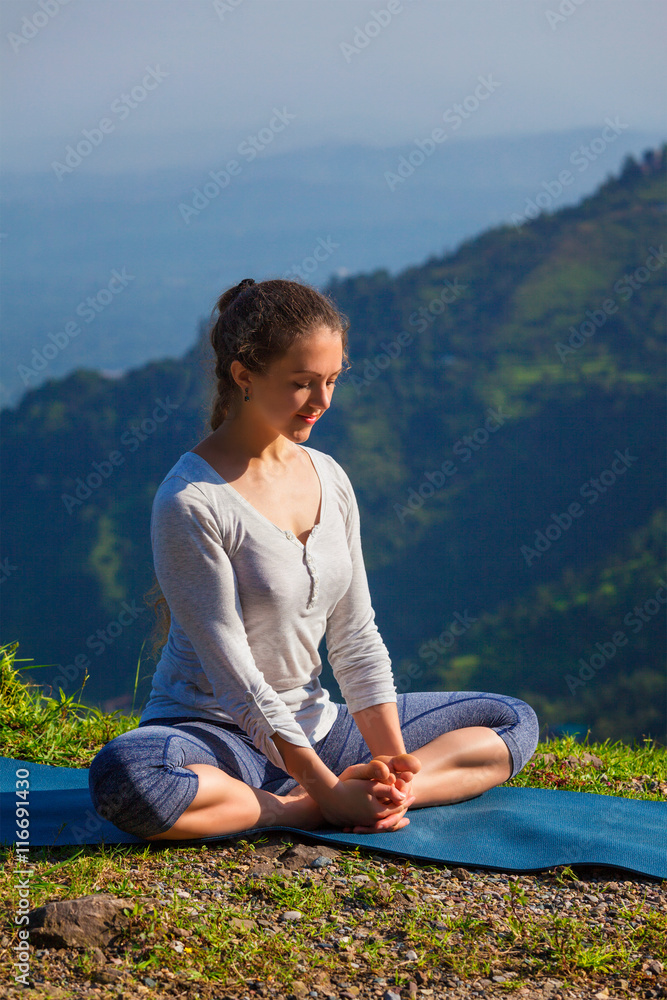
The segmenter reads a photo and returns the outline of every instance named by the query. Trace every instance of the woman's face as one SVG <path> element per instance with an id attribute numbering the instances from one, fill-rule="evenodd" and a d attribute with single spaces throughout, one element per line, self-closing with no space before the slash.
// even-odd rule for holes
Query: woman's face
<path id="1" fill-rule="evenodd" d="M 293 345 L 285 355 L 271 365 L 265 376 L 251 375 L 250 395 L 253 405 L 253 416 L 261 416 L 270 425 L 292 440 L 299 442 L 308 439 L 311 428 L 330 406 L 336 380 L 341 370 L 343 349 L 340 331 L 335 331 L 325 326 L 314 328 L 310 336 Z M 311 421 L 305 420 L 304 416 L 316 417 Z"/>

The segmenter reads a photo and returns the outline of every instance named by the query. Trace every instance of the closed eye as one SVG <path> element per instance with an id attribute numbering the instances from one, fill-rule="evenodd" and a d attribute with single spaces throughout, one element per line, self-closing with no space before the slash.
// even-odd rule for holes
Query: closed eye
<path id="1" fill-rule="evenodd" d="M 302 389 L 306 389 L 311 388 L 311 384 L 310 383 L 303 385 L 297 383 L 293 383 L 299 388 Z M 336 385 L 336 380 L 332 380 L 334 381 L 327 382 L 327 385 Z"/>

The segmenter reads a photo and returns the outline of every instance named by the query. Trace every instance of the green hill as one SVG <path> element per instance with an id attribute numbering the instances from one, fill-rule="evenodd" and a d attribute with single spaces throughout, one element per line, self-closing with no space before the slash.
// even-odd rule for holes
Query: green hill
<path id="1" fill-rule="evenodd" d="M 592 739 L 667 738 L 665 706 L 665 450 L 665 148 L 632 161 L 583 203 L 517 226 L 501 226 L 393 277 L 383 270 L 336 281 L 327 289 L 350 319 L 351 367 L 309 443 L 335 457 L 347 470 L 359 497 L 365 558 L 378 625 L 393 658 L 398 690 L 456 689 L 498 691 L 524 698 L 536 707 L 544 732 L 570 726 L 592 731 Z M 148 522 L 155 488 L 180 455 L 207 434 L 212 362 L 204 327 L 184 359 L 156 361 L 115 381 L 83 369 L 27 394 L 17 408 L 0 414 L 3 479 L 3 642 L 20 641 L 20 656 L 60 665 L 34 679 L 59 682 L 71 694 L 89 672 L 83 700 L 96 705 L 132 692 L 138 656 L 153 623 L 142 597 L 153 579 Z M 143 653 L 141 698 L 154 664 Z"/>

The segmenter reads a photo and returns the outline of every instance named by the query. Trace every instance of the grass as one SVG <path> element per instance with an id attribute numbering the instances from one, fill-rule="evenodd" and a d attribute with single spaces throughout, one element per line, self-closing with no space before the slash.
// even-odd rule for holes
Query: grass
<path id="1" fill-rule="evenodd" d="M 611 933 L 586 921 L 575 911 L 533 913 L 526 893 L 544 886 L 566 890 L 580 879 L 574 869 L 565 866 L 541 875 L 499 876 L 491 886 L 486 873 L 470 875 L 476 893 L 502 888 L 503 911 L 497 919 L 479 919 L 465 905 L 462 911 L 431 896 L 430 882 L 443 866 L 414 863 L 351 849 L 323 872 L 297 871 L 258 877 L 246 874 L 264 834 L 238 838 L 215 845 L 100 845 L 55 848 L 31 847 L 30 906 L 102 892 L 135 899 L 128 927 L 117 944 L 105 950 L 105 960 L 122 970 L 132 995 L 148 995 L 159 980 L 161 993 L 186 990 L 189 997 L 221 997 L 221 990 L 247 995 L 254 981 L 256 994 L 299 990 L 340 977 L 354 981 L 356 966 L 400 987 L 421 973 L 422 983 L 451 973 L 467 981 L 510 969 L 514 977 L 501 987 L 511 994 L 524 983 L 549 976 L 571 984 L 606 982 L 607 976 L 623 977 L 638 988 L 645 956 L 665 956 L 667 914 L 642 902 L 629 906 L 620 899 Z M 64 766 L 88 767 L 98 749 L 117 735 L 138 725 L 137 715 L 106 714 L 77 702 L 73 696 L 46 697 L 39 686 L 22 678 L 16 643 L 0 648 L 0 742 L 3 756 Z M 534 757 L 510 785 L 563 789 L 661 801 L 667 796 L 667 750 L 647 740 L 631 749 L 620 743 L 583 745 L 568 737 L 539 744 Z M 95 973 L 100 961 L 89 948 L 70 956 L 67 985 L 73 997 Z M 8 915 L 15 910 L 15 848 L 1 848 L 0 901 Z M 40 967 L 41 975 L 63 978 L 53 950 Z M 3 948 L 10 948 L 17 931 L 7 916 L 0 931 Z M 299 922 L 275 924 L 280 912 L 298 909 L 303 916 Z M 417 961 L 403 960 L 398 948 L 409 946 L 417 953 Z M 101 985 L 100 996 L 118 996 L 119 985 Z M 140 901 L 143 895 L 161 899 L 158 907 Z M 286 833 L 273 835 L 289 845 L 294 840 Z M 342 882 L 356 875 L 367 876 L 365 882 Z M 652 889 L 639 883 L 645 895 Z"/>

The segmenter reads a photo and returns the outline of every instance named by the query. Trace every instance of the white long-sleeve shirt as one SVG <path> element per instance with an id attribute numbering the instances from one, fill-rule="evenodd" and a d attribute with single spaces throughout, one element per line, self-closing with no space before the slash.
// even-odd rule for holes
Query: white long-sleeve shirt
<path id="1" fill-rule="evenodd" d="M 170 632 L 153 676 L 152 689 L 140 720 L 184 716 L 234 723 L 248 734 L 257 748 L 279 768 L 286 767 L 272 736 L 277 733 L 290 743 L 309 747 L 328 733 L 336 717 L 336 709 L 319 679 L 322 664 L 317 648 L 326 633 L 328 659 L 350 713 L 397 699 L 389 654 L 376 626 L 362 553 L 358 504 L 348 475 L 332 457 L 309 446 L 301 445 L 310 455 L 321 483 L 322 499 L 320 518 L 303 545 L 292 532 L 283 530 L 264 516 L 195 452 L 185 452 L 160 483 L 153 501 L 150 530 L 156 575 L 171 612 Z"/>

